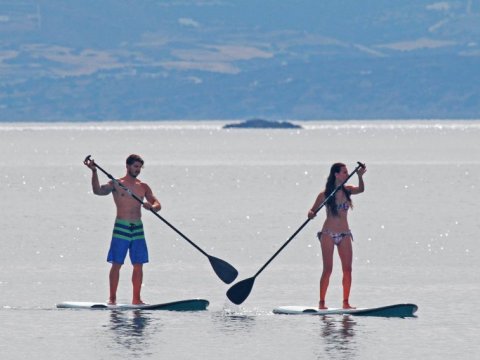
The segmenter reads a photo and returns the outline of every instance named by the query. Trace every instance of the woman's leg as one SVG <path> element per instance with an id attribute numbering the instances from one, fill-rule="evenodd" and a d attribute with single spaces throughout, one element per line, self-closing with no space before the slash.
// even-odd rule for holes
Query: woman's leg
<path id="1" fill-rule="evenodd" d="M 352 280 L 352 265 L 353 255 L 352 240 L 351 236 L 346 236 L 338 245 L 338 251 L 341 261 L 343 276 L 342 284 L 343 286 L 343 308 L 352 308 L 349 303 L 349 298 Z"/>
<path id="2" fill-rule="evenodd" d="M 335 245 L 331 237 L 323 233 L 320 238 L 320 242 L 322 251 L 323 269 L 322 274 L 320 280 L 320 296 L 319 309 L 328 309 L 325 305 L 325 299 L 329 283 L 329 280 L 332 272 L 333 266 L 333 257 L 334 249 Z"/>

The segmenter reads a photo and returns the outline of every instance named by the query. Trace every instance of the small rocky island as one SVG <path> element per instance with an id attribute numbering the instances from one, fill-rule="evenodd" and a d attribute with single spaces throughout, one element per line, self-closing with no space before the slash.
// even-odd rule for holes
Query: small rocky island
<path id="1" fill-rule="evenodd" d="M 222 127 L 225 129 L 235 128 L 246 129 L 299 129 L 303 128 L 299 125 L 284 121 L 273 121 L 255 118 L 237 123 L 227 124 Z"/>

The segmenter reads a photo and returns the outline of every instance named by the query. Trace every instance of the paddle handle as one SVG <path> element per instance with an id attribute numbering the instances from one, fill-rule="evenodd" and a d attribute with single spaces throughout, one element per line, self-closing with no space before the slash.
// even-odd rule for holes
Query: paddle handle
<path id="1" fill-rule="evenodd" d="M 256 278 L 271 262 L 296 236 L 313 218 L 308 218 L 293 234 L 275 253 L 257 272 L 252 278 Z M 334 196 L 337 191 L 342 188 L 343 185 L 361 168 L 365 168 L 365 164 L 361 163 L 362 162 L 357 162 L 357 167 L 349 175 L 345 181 L 344 181 L 332 191 L 332 192 L 313 213 L 317 214 L 321 210 L 331 197 Z"/>
<path id="2" fill-rule="evenodd" d="M 187 237 L 175 227 L 165 219 L 152 209 L 149 211 L 154 214 L 158 218 L 161 220 L 168 226 L 203 254 L 208 257 L 211 256 L 202 249 Z M 144 204 L 143 200 L 134 193 L 110 174 L 106 171 L 99 165 L 95 162 L 95 166 L 101 171 L 110 179 L 121 188 L 125 191 L 133 198 L 143 205 Z M 85 162 L 91 158 L 91 155 L 88 155 L 83 162 Z"/>

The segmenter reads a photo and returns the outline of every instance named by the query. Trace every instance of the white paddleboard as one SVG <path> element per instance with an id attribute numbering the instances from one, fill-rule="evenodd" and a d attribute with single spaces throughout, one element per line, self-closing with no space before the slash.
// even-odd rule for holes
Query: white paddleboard
<path id="1" fill-rule="evenodd" d="M 112 305 L 102 302 L 85 302 L 69 301 L 56 304 L 56 307 L 60 309 L 83 309 L 118 310 L 156 310 L 179 311 L 197 311 L 206 310 L 209 304 L 208 300 L 200 299 L 190 299 L 186 300 L 183 300 L 165 303 L 136 305 L 130 304 L 120 304 Z"/>
<path id="2" fill-rule="evenodd" d="M 315 307 L 310 306 L 281 306 L 273 309 L 273 313 L 277 314 L 294 315 L 345 315 L 368 316 L 391 317 L 413 317 L 415 312 L 418 310 L 418 306 L 414 304 L 395 304 L 393 305 L 369 308 L 346 309 L 340 308 L 332 308 L 321 310 Z"/>

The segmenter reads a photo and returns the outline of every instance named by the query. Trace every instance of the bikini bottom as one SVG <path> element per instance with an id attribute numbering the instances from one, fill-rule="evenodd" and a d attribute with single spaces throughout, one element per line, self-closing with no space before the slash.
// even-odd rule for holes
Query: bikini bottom
<path id="1" fill-rule="evenodd" d="M 334 244 L 338 246 L 344 238 L 350 236 L 353 242 L 353 236 L 350 230 L 343 232 L 334 232 L 330 230 L 326 229 L 322 230 L 324 231 L 318 232 L 317 236 L 320 241 L 321 239 L 322 234 L 325 234 L 332 238 L 334 242 Z"/>

